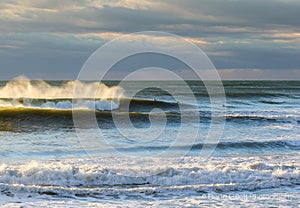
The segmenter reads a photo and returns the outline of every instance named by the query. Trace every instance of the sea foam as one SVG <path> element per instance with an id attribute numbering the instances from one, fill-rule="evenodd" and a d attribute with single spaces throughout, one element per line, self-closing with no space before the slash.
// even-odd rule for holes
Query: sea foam
<path id="1" fill-rule="evenodd" d="M 268 157 L 255 157 L 245 158 L 241 157 L 231 158 L 214 158 L 207 162 L 203 162 L 200 157 L 184 157 L 181 162 L 177 163 L 167 169 L 163 168 L 164 162 L 157 160 L 153 161 L 152 165 L 147 165 L 146 170 L 159 172 L 157 174 L 141 177 L 136 177 L 135 172 L 140 171 L 141 165 L 140 161 L 133 162 L 127 161 L 130 166 L 121 166 L 113 161 L 122 160 L 122 158 L 105 157 L 90 159 L 84 159 L 53 161 L 34 161 L 16 164 L 2 164 L 0 167 L 0 189 L 15 192 L 48 194 L 66 196 L 87 195 L 91 196 L 116 194 L 117 195 L 139 194 L 144 193 L 152 194 L 156 193 L 165 194 L 175 194 L 179 192 L 189 193 L 204 192 L 224 192 L 238 190 L 253 190 L 293 185 L 300 183 L 300 168 L 298 163 L 293 159 L 296 157 L 287 157 L 270 156 Z M 127 176 L 119 174 L 120 169 L 127 171 Z"/>

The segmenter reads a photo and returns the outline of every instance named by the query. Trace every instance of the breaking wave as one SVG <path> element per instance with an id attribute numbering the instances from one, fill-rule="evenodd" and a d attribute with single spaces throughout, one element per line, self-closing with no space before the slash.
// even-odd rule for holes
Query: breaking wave
<path id="1" fill-rule="evenodd" d="M 109 87 L 102 83 L 96 82 L 89 82 L 71 81 L 58 85 L 52 85 L 42 80 L 38 81 L 34 80 L 35 81 L 30 80 L 25 77 L 19 77 L 7 83 L 0 90 L 0 107 L 5 108 L 5 107 L 18 108 L 32 108 L 53 109 L 62 110 L 79 109 L 102 110 L 112 110 L 118 108 L 118 101 L 123 95 L 123 89 L 117 86 Z M 71 103 L 74 96 L 79 102 Z M 76 86 L 76 96 L 74 92 Z"/>
<path id="2" fill-rule="evenodd" d="M 41 162 L 34 161 L 21 164 L 2 164 L 0 167 L 0 191 L 5 194 L 23 193 L 52 195 L 66 197 L 95 197 L 129 195 L 157 195 L 185 193 L 210 192 L 224 192 L 238 190 L 246 190 L 250 191 L 260 189 L 295 185 L 300 183 L 300 171 L 298 163 L 289 158 L 284 158 L 285 163 L 280 162 L 283 158 L 275 156 L 270 158 L 261 158 L 257 157 L 249 158 L 234 158 L 222 159 L 231 161 L 222 162 L 221 158 L 212 160 L 208 162 L 195 161 L 195 158 L 189 157 L 183 158 L 184 163 L 176 165 L 166 170 L 163 169 L 163 161 L 157 161 L 151 166 L 146 167 L 152 170 L 157 169 L 159 173 L 155 175 L 142 177 L 134 177 L 134 172 L 138 171 L 139 165 L 133 170 L 128 170 L 128 174 L 132 171 L 132 177 L 120 175 L 115 173 L 118 169 L 127 167 L 120 167 L 114 163 L 116 158 L 99 158 L 98 163 L 90 159 L 73 160 L 53 161 Z M 105 166 L 109 163 L 109 167 Z"/>

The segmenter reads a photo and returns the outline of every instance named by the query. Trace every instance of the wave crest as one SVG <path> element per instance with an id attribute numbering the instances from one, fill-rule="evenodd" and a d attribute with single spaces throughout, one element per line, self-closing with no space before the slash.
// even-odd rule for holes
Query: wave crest
<path id="1" fill-rule="evenodd" d="M 209 191 L 223 192 L 235 190 L 252 190 L 294 185 L 300 183 L 300 178 L 299 165 L 294 161 L 295 157 L 290 158 L 286 157 L 283 164 L 282 159 L 277 156 L 268 158 L 236 158 L 228 159 L 227 163 L 221 162 L 226 159 L 216 158 L 204 164 L 194 158 L 187 157 L 183 158 L 184 165 L 179 164 L 161 172 L 156 175 L 144 177 L 135 177 L 134 171 L 138 171 L 138 162 L 136 168 L 132 170 L 132 177 L 115 174 L 114 171 L 125 167 L 121 167 L 117 164 L 113 165 L 117 158 L 99 158 L 99 164 L 92 160 L 54 161 L 48 161 L 45 163 L 33 161 L 25 164 L 2 164 L 0 167 L 0 189 L 10 190 L 16 192 L 36 193 L 66 196 L 75 195 L 79 194 L 85 196 L 93 194 L 98 195 L 110 195 L 116 186 L 120 188 L 117 195 L 138 194 L 146 192 L 166 194 L 182 192 L 211 192 Z M 154 169 L 163 167 L 163 161 L 154 161 L 153 165 L 148 165 L 147 168 Z M 107 163 L 110 167 L 105 167 Z"/>
<path id="2" fill-rule="evenodd" d="M 7 83 L 0 90 L 0 107 L 18 107 L 31 108 L 54 109 L 67 110 L 75 108 L 76 109 L 105 110 L 112 110 L 118 108 L 118 102 L 121 97 L 123 97 L 123 89 L 118 86 L 109 87 L 102 83 L 96 82 L 69 81 L 62 84 L 50 84 L 45 81 L 40 80 L 38 81 L 29 79 L 25 77 L 19 77 Z M 78 101 L 72 104 L 72 101 L 75 97 Z M 74 94 L 74 90 L 76 87 L 76 94 Z"/>

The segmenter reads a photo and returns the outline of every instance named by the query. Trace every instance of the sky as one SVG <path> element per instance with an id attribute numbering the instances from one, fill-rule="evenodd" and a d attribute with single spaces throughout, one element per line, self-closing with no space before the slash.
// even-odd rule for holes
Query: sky
<path id="1" fill-rule="evenodd" d="M 199 46 L 211 60 L 217 69 L 222 79 L 291 79 L 300 80 L 300 0 L 294 0 L 163 0 L 72 0 L 0 0 L 0 80 L 8 80 L 20 75 L 24 75 L 32 79 L 75 79 L 86 60 L 96 49 L 111 40 L 130 33 L 144 31 L 162 31 L 181 36 Z"/>

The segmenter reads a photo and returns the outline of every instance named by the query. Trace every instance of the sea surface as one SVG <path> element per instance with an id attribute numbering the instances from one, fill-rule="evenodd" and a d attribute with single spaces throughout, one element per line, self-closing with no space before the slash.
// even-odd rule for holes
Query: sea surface
<path id="1" fill-rule="evenodd" d="M 210 206 L 253 207 L 299 207 L 300 193 L 300 81 L 223 81 L 226 102 L 217 108 L 212 107 L 210 96 L 222 97 L 222 94 L 208 94 L 205 85 L 199 81 L 186 81 L 186 83 L 175 81 L 152 82 L 148 81 L 128 81 L 117 87 L 119 81 L 91 82 L 59 81 L 32 81 L 24 78 L 16 81 L 0 81 L 0 205 L 5 207 L 143 207 L 147 206 L 160 207 L 206 207 Z M 86 91 L 89 96 L 74 99 L 74 88 L 75 84 L 79 90 Z M 210 140 L 209 131 L 221 133 Z M 217 121 L 217 131 L 211 126 L 214 117 Z M 203 153 L 203 148 L 209 148 L 210 152 Z M 132 98 L 128 96 L 137 91 Z M 186 85 L 191 91 L 186 91 Z"/>

